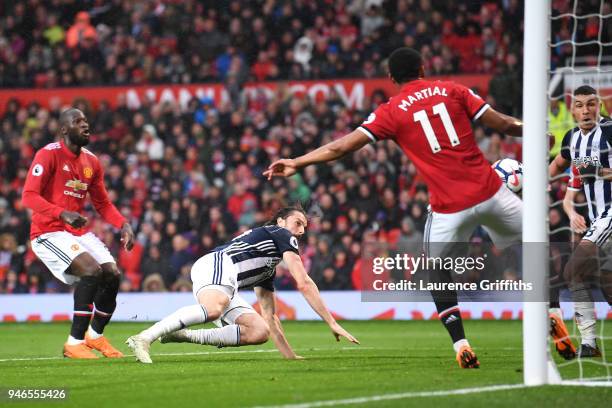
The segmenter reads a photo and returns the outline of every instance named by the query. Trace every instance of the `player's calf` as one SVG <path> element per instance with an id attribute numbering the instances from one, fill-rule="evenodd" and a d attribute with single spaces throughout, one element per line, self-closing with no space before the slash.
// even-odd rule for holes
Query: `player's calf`
<path id="1" fill-rule="evenodd" d="M 268 341 L 270 334 L 270 328 L 263 318 L 259 314 L 253 313 L 248 313 L 240 316 L 236 321 L 240 326 L 241 330 L 241 336 L 240 345 L 253 345 L 262 344 Z"/>

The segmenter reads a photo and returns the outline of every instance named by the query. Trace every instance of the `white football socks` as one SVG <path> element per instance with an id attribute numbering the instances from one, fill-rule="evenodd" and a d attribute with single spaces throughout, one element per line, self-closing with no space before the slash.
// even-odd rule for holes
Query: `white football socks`
<path id="1" fill-rule="evenodd" d="M 596 325 L 594 305 L 591 294 L 590 288 L 586 285 L 582 283 L 576 283 L 570 286 L 570 289 L 574 303 L 575 319 L 576 323 L 581 335 L 582 344 L 588 345 L 592 347 L 596 347 Z"/>
<path id="2" fill-rule="evenodd" d="M 453 346 L 455 353 L 458 353 L 461 348 L 461 347 L 466 346 L 470 347 L 468 342 L 467 339 L 461 339 L 453 344 Z"/>
<path id="3" fill-rule="evenodd" d="M 84 343 L 84 339 L 79 340 L 79 339 L 74 338 L 73 336 L 69 335 L 68 337 L 67 344 L 70 345 L 75 345 L 79 344 Z"/>
<path id="4" fill-rule="evenodd" d="M 581 335 L 581 343 L 586 344 L 592 347 L 596 347 L 596 323 L 594 306 L 594 302 L 577 302 L 574 304 L 575 314 L 575 318 L 577 326 Z"/>
<path id="5" fill-rule="evenodd" d="M 93 329 L 91 325 L 90 325 L 87 333 L 90 338 L 94 340 L 104 336 L 103 335 L 103 334 L 98 333 Z"/>
<path id="6" fill-rule="evenodd" d="M 240 346 L 240 330 L 239 325 L 233 324 L 232 325 L 228 325 L 221 328 L 206 329 L 190 330 L 184 330 L 183 332 L 189 342 L 197 344 L 219 346 Z"/>
<path id="7" fill-rule="evenodd" d="M 150 344 L 163 335 L 182 329 L 189 326 L 206 322 L 208 318 L 208 314 L 204 306 L 197 304 L 198 305 L 187 306 L 180 309 L 155 324 L 149 328 L 141 332 L 139 335 L 145 338 Z"/>

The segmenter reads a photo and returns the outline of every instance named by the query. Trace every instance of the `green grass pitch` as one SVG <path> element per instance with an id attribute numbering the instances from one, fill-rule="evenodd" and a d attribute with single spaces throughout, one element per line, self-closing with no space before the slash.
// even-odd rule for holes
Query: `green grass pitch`
<path id="1" fill-rule="evenodd" d="M 33 405 L 119 407 L 195 406 L 200 407 L 247 407 L 292 404 L 402 393 L 458 389 L 522 383 L 521 323 L 516 321 L 466 321 L 466 330 L 481 362 L 480 370 L 460 370 L 456 364 L 448 336 L 438 321 L 372 321 L 368 322 L 344 322 L 345 327 L 360 339 L 362 346 L 354 346 L 346 342 L 336 343 L 326 326 L 320 322 L 284 322 L 289 342 L 305 360 L 301 361 L 283 361 L 271 342 L 264 345 L 218 350 L 211 347 L 188 344 L 163 345 L 156 342 L 152 347 L 153 365 L 143 365 L 135 362 L 133 357 L 111 360 L 76 361 L 61 358 L 61 350 L 69 329 L 68 323 L 43 324 L 0 324 L 0 387 L 5 395 L 0 397 L 0 405 L 22 407 Z M 477 407 L 486 406 L 518 406 L 591 407 L 608 406 L 612 400 L 612 387 L 596 387 L 548 386 L 449 396 L 408 396 L 401 399 L 365 402 L 356 406 L 394 407 L 427 406 Z M 67 388 L 69 393 L 66 402 L 9 402 L 6 397 L 7 388 Z M 108 338 L 125 353 L 129 352 L 123 341 L 148 325 L 137 323 L 112 323 L 107 329 Z M 605 367 L 594 364 L 583 364 L 584 372 L 590 376 L 606 376 Z M 578 376 L 578 364 L 562 368 L 565 378 Z M 605 327 L 606 335 L 612 337 L 612 323 Z M 605 350 L 612 352 L 612 341 L 606 341 Z"/>

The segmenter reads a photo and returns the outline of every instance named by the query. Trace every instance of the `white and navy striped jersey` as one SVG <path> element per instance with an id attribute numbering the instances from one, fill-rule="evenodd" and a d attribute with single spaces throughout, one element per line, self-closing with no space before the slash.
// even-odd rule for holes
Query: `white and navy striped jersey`
<path id="1" fill-rule="evenodd" d="M 238 270 L 237 277 L 238 288 L 249 288 L 257 286 L 270 290 L 274 290 L 273 283 L 276 267 L 281 260 L 285 252 L 289 251 L 299 254 L 298 242 L 296 237 L 291 234 L 289 230 L 275 225 L 269 225 L 249 230 L 235 238 L 226 244 L 215 248 L 214 251 L 223 253 L 230 258 Z"/>
<path id="2" fill-rule="evenodd" d="M 592 129 L 589 133 L 585 134 L 577 127 L 567 132 L 562 143 L 561 154 L 563 158 L 572 162 L 572 166 L 579 167 L 583 164 L 590 164 L 599 165 L 605 168 L 611 168 L 612 158 L 612 120 L 606 118 L 602 118 L 597 126 Z M 589 217 L 591 221 L 612 215 L 610 208 L 612 204 L 612 182 L 598 177 L 597 178 L 583 179 L 583 186 L 589 210 Z"/>

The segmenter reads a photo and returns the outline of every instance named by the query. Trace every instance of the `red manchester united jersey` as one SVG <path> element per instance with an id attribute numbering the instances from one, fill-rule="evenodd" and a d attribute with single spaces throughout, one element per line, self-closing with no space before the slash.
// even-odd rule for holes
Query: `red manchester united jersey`
<path id="1" fill-rule="evenodd" d="M 388 139 L 394 140 L 414 163 L 427 184 L 430 194 L 430 201 L 433 211 L 441 213 L 451 213 L 463 210 L 486 200 L 494 195 L 501 186 L 501 181 L 484 157 L 475 140 L 472 132 L 471 121 L 478 119 L 490 106 L 466 87 L 452 82 L 440 81 L 430 81 L 421 79 L 407 83 L 396 96 L 391 97 L 388 102 L 379 106 L 359 128 L 374 141 Z"/>
<path id="2" fill-rule="evenodd" d="M 102 168 L 96 156 L 89 151 L 83 148 L 78 156 L 69 150 L 61 141 L 47 145 L 36 153 L 33 162 L 26 178 L 22 199 L 25 206 L 33 211 L 30 237 L 32 239 L 44 233 L 59 231 L 67 231 L 78 236 L 88 232 L 88 226 L 76 229 L 65 223 L 60 218 L 60 214 L 64 211 L 72 211 L 82 213 L 88 192 L 94 206 L 100 215 L 108 222 L 119 229 L 126 220 L 110 201 L 104 185 L 104 177 Z"/>

